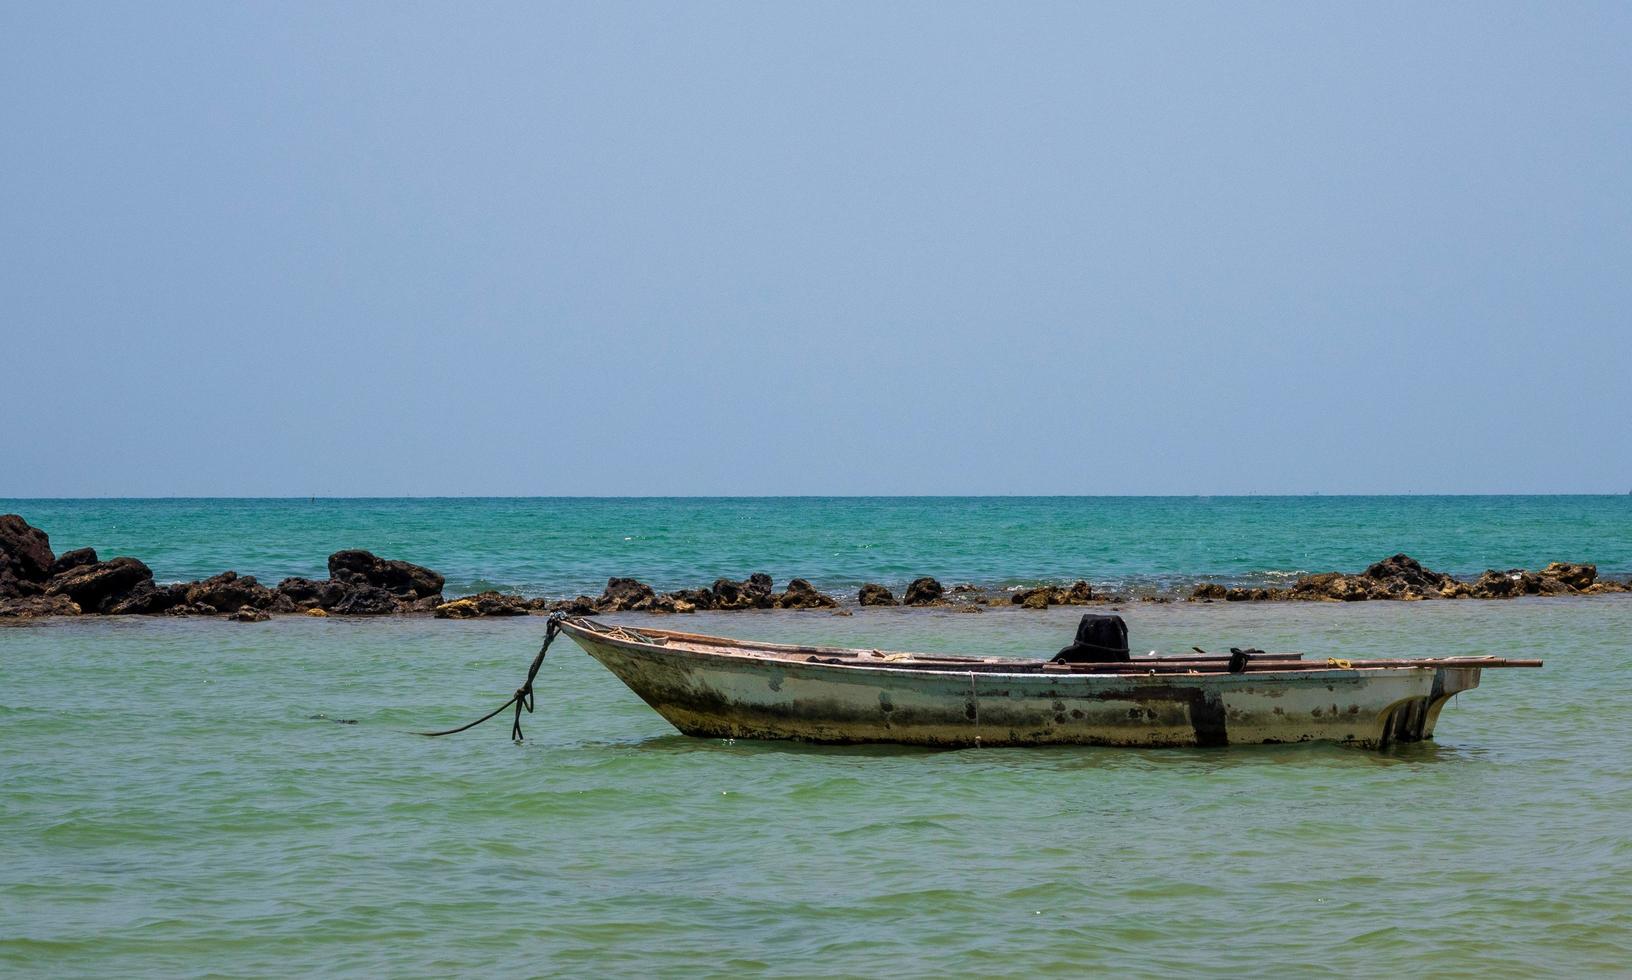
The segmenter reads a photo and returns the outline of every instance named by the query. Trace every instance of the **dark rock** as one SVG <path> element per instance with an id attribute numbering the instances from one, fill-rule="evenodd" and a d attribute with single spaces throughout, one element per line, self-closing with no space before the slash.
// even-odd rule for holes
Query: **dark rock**
<path id="1" fill-rule="evenodd" d="M 134 588 L 125 596 L 108 608 L 109 615 L 147 615 L 163 613 L 187 603 L 187 592 L 192 583 L 180 583 L 162 586 L 154 586 L 150 583 L 143 583 Z"/>
<path id="2" fill-rule="evenodd" d="M 0 598 L 0 619 L 28 619 L 55 616 L 70 616 L 81 615 L 82 609 L 78 604 L 65 595 L 31 595 L 27 596 Z"/>
<path id="3" fill-rule="evenodd" d="M 1539 572 L 1541 576 L 1556 579 L 1573 591 L 1585 591 L 1595 583 L 1597 572 L 1596 566 L 1592 564 L 1556 562 L 1551 562 Z"/>
<path id="4" fill-rule="evenodd" d="M 691 614 L 697 611 L 697 605 L 689 599 L 678 593 L 668 593 L 654 596 L 646 611 L 655 614 Z"/>
<path id="5" fill-rule="evenodd" d="M 18 514 L 0 515 L 0 597 L 18 595 L 39 594 L 41 585 L 50 577 L 50 571 L 55 559 L 45 532 L 30 525 Z"/>
<path id="6" fill-rule="evenodd" d="M 228 620 L 239 622 L 251 623 L 268 621 L 272 618 L 270 614 L 264 610 L 245 605 L 227 616 Z"/>
<path id="7" fill-rule="evenodd" d="M 596 602 L 597 612 L 642 611 L 649 609 L 655 597 L 655 592 L 651 587 L 632 578 L 613 577 L 609 579 L 603 594 Z"/>
<path id="8" fill-rule="evenodd" d="M 1426 569 L 1416 560 L 1402 553 L 1373 564 L 1365 570 L 1362 577 L 1375 581 L 1400 584 L 1406 587 L 1414 587 L 1419 590 L 1437 592 L 1452 576 Z M 1406 591 L 1397 589 L 1393 591 Z"/>
<path id="9" fill-rule="evenodd" d="M 95 550 L 87 547 L 70 551 L 58 556 L 52 564 L 49 572 L 50 578 L 72 569 L 98 563 L 99 559 Z"/>
<path id="10" fill-rule="evenodd" d="M 1086 581 L 1079 580 L 1068 588 L 1055 590 L 1054 603 L 1064 605 L 1081 605 L 1093 602 L 1095 597 L 1091 587 Z"/>
<path id="11" fill-rule="evenodd" d="M 1289 597 L 1295 599 L 1323 601 L 1356 601 L 1370 598 L 1370 589 L 1358 576 L 1352 577 L 1335 572 L 1301 576 L 1291 588 Z"/>
<path id="12" fill-rule="evenodd" d="M 574 598 L 557 601 L 549 606 L 550 611 L 563 613 L 576 616 L 593 615 L 596 611 L 596 601 L 588 596 L 581 595 Z"/>
<path id="13" fill-rule="evenodd" d="M 280 582 L 276 591 L 292 602 L 296 609 L 305 610 L 314 608 L 329 609 L 338 604 L 346 596 L 347 588 L 345 584 L 331 580 L 317 580 L 295 577 L 290 577 Z"/>
<path id="14" fill-rule="evenodd" d="M 1190 596 L 1190 600 L 1219 600 L 1226 599 L 1228 590 L 1222 585 L 1215 583 L 1201 583 L 1194 588 Z"/>
<path id="15" fill-rule="evenodd" d="M 712 591 L 705 589 L 687 589 L 676 591 L 668 594 L 678 606 L 688 605 L 692 608 L 688 610 L 680 608 L 676 611 L 694 611 L 712 609 L 715 597 Z"/>
<path id="16" fill-rule="evenodd" d="M 796 578 L 789 582 L 787 590 L 781 595 L 777 597 L 776 604 L 779 608 L 792 609 L 834 608 L 838 605 L 834 599 L 818 591 L 806 579 Z"/>
<path id="17" fill-rule="evenodd" d="M 205 604 L 223 612 L 234 612 L 242 608 L 269 609 L 274 603 L 278 595 L 259 583 L 254 576 L 239 576 L 233 571 L 227 571 L 204 580 L 188 584 L 185 601 L 190 604 Z"/>
<path id="18" fill-rule="evenodd" d="M 748 579 L 738 582 L 723 578 L 717 579 L 710 590 L 713 596 L 711 608 L 721 610 L 765 609 L 773 608 L 775 604 L 772 581 L 768 573 L 753 573 Z"/>
<path id="19" fill-rule="evenodd" d="M 1045 586 L 1022 590 L 1011 595 L 1011 603 L 1027 608 L 1036 609 L 1045 609 L 1054 602 L 1054 589 Z"/>
<path id="20" fill-rule="evenodd" d="M 478 594 L 459 598 L 437 605 L 434 609 L 434 614 L 437 618 L 464 619 L 493 616 L 511 616 L 528 615 L 531 609 L 529 601 L 518 595 L 505 595 L 492 590 Z"/>
<path id="21" fill-rule="evenodd" d="M 404 561 L 382 559 L 365 550 L 347 550 L 333 553 L 327 561 L 331 579 L 347 583 L 362 583 L 389 591 L 395 595 L 422 598 L 440 594 L 445 583 L 444 577 L 433 570 Z"/>
<path id="22" fill-rule="evenodd" d="M 1425 568 L 1420 562 L 1404 554 L 1397 554 L 1372 565 L 1358 575 L 1331 572 L 1303 576 L 1286 592 L 1271 591 L 1271 596 L 1303 600 L 1348 601 L 1379 600 L 1419 600 L 1458 596 L 1463 593 L 1461 585 L 1450 575 Z"/>
<path id="23" fill-rule="evenodd" d="M 164 611 L 164 615 L 173 616 L 213 616 L 220 612 L 213 607 L 203 603 L 191 604 L 184 603 L 169 608 Z"/>
<path id="24" fill-rule="evenodd" d="M 940 582 L 931 577 L 922 577 L 913 581 L 907 586 L 902 601 L 904 605 L 928 605 L 940 602 L 945 592 Z"/>
<path id="25" fill-rule="evenodd" d="M 1505 571 L 1488 570 L 1469 586 L 1471 596 L 1475 598 L 1511 598 L 1526 594 L 1525 571 L 1517 569 Z"/>
<path id="26" fill-rule="evenodd" d="M 399 596 L 384 588 L 368 585 L 360 585 L 347 590 L 343 598 L 327 611 L 337 614 L 348 615 L 381 615 L 399 612 Z"/>
<path id="27" fill-rule="evenodd" d="M 1250 602 L 1267 601 L 1284 597 L 1284 593 L 1277 590 L 1259 587 L 1260 588 L 1230 588 L 1226 590 L 1224 598 L 1229 602 L 1252 601 Z"/>
<path id="28" fill-rule="evenodd" d="M 152 574 L 148 567 L 138 559 L 121 556 L 108 561 L 73 568 L 50 580 L 46 588 L 48 595 L 66 595 L 87 611 L 104 611 L 104 603 L 110 608 L 143 583 L 152 584 Z"/>
<path id="29" fill-rule="evenodd" d="M 858 601 L 861 606 L 895 606 L 899 603 L 889 589 L 882 585 L 871 583 L 862 585 L 858 594 Z"/>

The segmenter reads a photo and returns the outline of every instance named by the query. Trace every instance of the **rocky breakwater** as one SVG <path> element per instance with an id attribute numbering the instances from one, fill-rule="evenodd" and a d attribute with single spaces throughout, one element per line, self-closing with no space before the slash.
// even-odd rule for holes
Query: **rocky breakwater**
<path id="1" fill-rule="evenodd" d="M 1022 590 L 1011 595 L 1008 601 L 1023 608 L 1039 610 L 1058 605 L 1066 606 L 1098 604 L 1119 604 L 1127 601 L 1126 597 L 1117 595 L 1096 593 L 1088 582 L 1079 580 L 1068 587 L 1045 586 Z"/>
<path id="2" fill-rule="evenodd" d="M 1416 601 L 1442 599 L 1499 599 L 1533 596 L 1593 595 L 1632 591 L 1632 584 L 1599 578 L 1595 564 L 1554 562 L 1539 570 L 1488 570 L 1470 582 L 1427 568 L 1409 555 L 1397 554 L 1356 573 L 1330 572 L 1302 576 L 1287 589 L 1227 587 L 1216 583 L 1204 583 L 1194 588 L 1190 601 Z"/>
<path id="3" fill-rule="evenodd" d="M 368 551 L 352 549 L 333 553 L 328 560 L 329 579 L 286 578 L 278 584 L 277 593 L 289 599 L 295 610 L 309 612 L 314 610 L 341 615 L 380 615 L 398 613 L 429 612 L 443 604 L 444 576 L 430 569 L 404 561 L 380 558 Z"/>
<path id="4" fill-rule="evenodd" d="M 57 615 L 226 615 L 241 621 L 259 621 L 275 613 L 351 614 L 360 615 L 428 611 L 441 603 L 442 575 L 408 562 L 381 559 L 365 551 L 341 551 L 329 556 L 327 580 L 290 578 L 271 589 L 252 577 L 228 571 L 197 581 L 157 585 L 148 566 L 135 557 L 121 556 L 102 561 L 94 549 L 83 548 L 53 556 L 47 534 L 16 515 L 0 515 L 0 618 L 23 619 Z"/>
<path id="5" fill-rule="evenodd" d="M 612 577 L 599 597 L 583 595 L 555 602 L 494 593 L 463 597 L 436 607 L 435 615 L 442 618 L 471 618 L 490 615 L 516 615 L 534 612 L 561 612 L 573 615 L 589 615 L 622 612 L 642 612 L 658 614 L 686 614 L 701 611 L 729 611 L 787 609 L 835 609 L 838 604 L 834 598 L 818 591 L 807 579 L 794 578 L 781 593 L 776 592 L 771 575 L 760 571 L 741 581 L 721 577 L 705 589 L 687 589 L 663 593 L 633 578 Z"/>

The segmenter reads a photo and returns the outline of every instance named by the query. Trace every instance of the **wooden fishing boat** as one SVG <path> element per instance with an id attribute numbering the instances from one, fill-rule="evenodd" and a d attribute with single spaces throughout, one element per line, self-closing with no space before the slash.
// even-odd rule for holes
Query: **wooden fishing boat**
<path id="1" fill-rule="evenodd" d="M 1233 658 L 1203 654 L 1136 658 L 1124 663 L 1069 664 L 1011 658 L 950 656 L 754 642 L 674 631 L 602 624 L 586 618 L 568 617 L 558 627 L 685 735 L 721 738 L 789 739 L 828 743 L 886 742 L 949 747 L 1078 744 L 1125 746 L 1198 746 L 1329 741 L 1376 748 L 1431 738 L 1443 706 L 1456 694 L 1477 687 L 1482 669 L 1541 666 L 1541 661 L 1483 657 L 1305 661 L 1300 654 L 1258 654 Z"/>

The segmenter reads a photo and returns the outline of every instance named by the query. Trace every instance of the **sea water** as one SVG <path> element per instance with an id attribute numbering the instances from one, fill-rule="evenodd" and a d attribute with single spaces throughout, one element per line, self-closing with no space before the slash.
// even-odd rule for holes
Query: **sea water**
<path id="1" fill-rule="evenodd" d="M 1444 710 L 1435 741 L 1380 752 L 1322 745 L 1150 750 L 1081 748 L 929 750 L 686 739 L 565 639 L 551 649 L 522 745 L 508 741 L 508 716 L 446 740 L 405 733 L 474 719 L 509 697 L 538 644 L 543 620 L 317 619 L 289 616 L 258 624 L 170 618 L 60 619 L 0 629 L 0 973 L 31 976 L 675 974 L 862 975 L 1199 974 L 1557 976 L 1626 971 L 1632 949 L 1632 596 L 1501 601 L 1130 605 L 1124 608 L 1136 650 L 1243 645 L 1337 657 L 1492 654 L 1543 658 L 1545 669 L 1492 671 Z M 84 544 L 146 556 L 162 576 L 189 577 L 229 566 L 276 577 L 345 544 L 386 552 L 547 585 L 564 567 L 599 568 L 590 555 L 540 556 L 530 572 L 503 530 L 527 526 L 519 517 L 445 524 L 446 515 L 594 504 L 319 503 L 274 543 L 250 514 L 299 510 L 292 502 L 14 505 L 64 548 Z M 1616 502 L 1539 497 L 1534 501 L 1421 503 L 1416 520 L 1386 520 L 1418 504 L 1340 501 L 1331 527 L 1311 518 L 1289 533 L 1270 502 L 1114 503 L 1192 515 L 1221 507 L 1241 533 L 1192 526 L 1189 542 L 1094 517 L 1095 532 L 1140 545 L 1139 575 L 1352 566 L 1400 547 L 1451 569 L 1627 554 Z M 981 614 L 895 609 L 616 619 L 771 640 L 1029 656 L 1064 645 L 1080 610 L 991 608 Z M 662 522 L 690 560 L 620 568 L 666 584 L 768 560 L 767 541 L 803 543 L 787 570 L 887 579 L 890 562 L 847 564 L 815 540 L 834 526 L 784 501 L 722 505 L 783 515 L 775 530 L 702 531 L 672 516 Z M 913 535 L 899 517 L 876 536 L 902 555 L 899 573 L 996 578 L 1049 574 L 1023 558 L 1048 554 L 1043 526 L 1082 528 L 1094 505 L 1070 502 L 984 532 L 1024 544 L 1014 555 L 956 538 L 934 518 Z M 1539 514 L 1542 531 L 1430 518 L 1441 507 Z M 165 508 L 189 509 L 216 530 L 214 538 L 169 515 L 170 538 L 156 531 Z M 1068 540 L 1056 567 L 1080 569 L 1085 551 Z M 660 513 L 661 504 L 616 502 L 609 509 Z M 1292 516 L 1328 507 L 1316 500 L 1289 505 Z"/>
<path id="2" fill-rule="evenodd" d="M 1355 570 L 1402 550 L 1438 570 L 1473 576 L 1488 568 L 1539 567 L 1552 560 L 1596 562 L 1604 574 L 1632 575 L 1632 495 L 1492 497 L 669 498 L 0 500 L 0 505 L 48 531 L 57 552 L 91 545 L 103 556 L 128 554 L 146 561 L 160 581 L 195 579 L 231 569 L 271 584 L 290 575 L 324 577 L 326 556 L 341 548 L 359 548 L 429 566 L 447 575 L 449 595 L 489 588 L 547 595 L 598 594 L 609 576 L 633 576 L 662 589 L 705 586 L 717 578 L 767 571 L 779 582 L 802 576 L 823 590 L 844 593 L 869 580 L 897 588 L 919 575 L 992 586 L 1086 579 L 1105 590 L 1178 587 L 1203 577 L 1245 584 L 1276 584 L 1307 571 Z"/>

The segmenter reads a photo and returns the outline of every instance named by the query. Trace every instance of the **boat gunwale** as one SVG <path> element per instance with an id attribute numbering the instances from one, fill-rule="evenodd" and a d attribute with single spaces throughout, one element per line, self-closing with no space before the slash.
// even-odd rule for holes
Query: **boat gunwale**
<path id="1" fill-rule="evenodd" d="M 1319 679 L 1352 676 L 1363 671 L 1437 670 L 1447 668 L 1540 668 L 1544 662 L 1491 656 L 1438 658 L 1306 661 L 1281 655 L 1249 662 L 1241 673 L 1230 673 L 1225 659 L 1146 658 L 1117 663 L 1053 664 L 1040 658 L 975 657 L 739 640 L 735 638 L 662 629 L 603 624 L 586 617 L 564 617 L 560 627 L 577 641 L 581 635 L 623 649 L 684 656 L 688 659 L 729 662 L 744 665 L 778 665 L 912 676 L 965 676 L 975 673 L 993 677 L 1126 678 L 1225 676 Z M 657 637 L 682 644 L 726 649 L 694 650 L 685 645 L 652 642 L 644 637 Z M 1006 669 L 1011 663 L 1024 669 Z"/>

